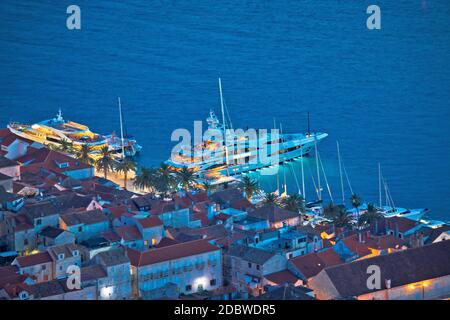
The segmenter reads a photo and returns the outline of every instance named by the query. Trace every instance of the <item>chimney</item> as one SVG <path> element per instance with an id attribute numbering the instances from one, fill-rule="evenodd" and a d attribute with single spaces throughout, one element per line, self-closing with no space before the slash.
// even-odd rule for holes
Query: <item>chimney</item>
<path id="1" fill-rule="evenodd" d="M 385 283 L 386 289 L 390 289 L 391 287 L 391 279 L 385 279 Z"/>

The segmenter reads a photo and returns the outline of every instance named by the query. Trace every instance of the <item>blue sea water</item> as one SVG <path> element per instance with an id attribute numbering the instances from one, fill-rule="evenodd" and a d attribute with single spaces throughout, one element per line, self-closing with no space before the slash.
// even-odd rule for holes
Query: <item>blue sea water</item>
<path id="1" fill-rule="evenodd" d="M 371 1 L 361 0 L 333 1 L 293 0 L 275 1 L 202 0 L 190 1 L 155 1 L 133 0 L 123 1 L 51 0 L 29 1 L 2 0 L 0 4 L 0 123 L 3 128 L 9 120 L 31 123 L 52 117 L 60 107 L 66 118 L 89 125 L 93 131 L 107 134 L 119 129 L 117 97 L 122 97 L 127 131 L 135 136 L 144 148 L 139 160 L 143 165 L 156 165 L 167 158 L 174 143 L 169 140 L 175 128 L 193 129 L 193 121 L 205 119 L 210 108 L 219 111 L 217 77 L 221 77 L 228 108 L 235 127 L 267 128 L 273 126 L 273 116 L 282 124 L 284 132 L 306 132 L 307 111 L 311 112 L 312 129 L 329 133 L 329 137 L 320 146 L 320 152 L 334 197 L 340 198 L 336 140 L 340 142 L 342 155 L 353 189 L 367 201 L 378 201 L 377 163 L 381 162 L 395 204 L 404 207 L 429 207 L 434 218 L 445 219 L 449 218 L 450 138 L 450 2 L 446 0 Z M 369 31 L 366 27 L 366 8 L 374 2 L 381 7 L 382 29 Z M 66 7 L 75 3 L 81 7 L 82 29 L 69 31 L 66 27 Z M 292 171 L 285 167 L 289 191 L 298 191 Z M 273 177 L 263 179 L 262 185 L 273 190 L 276 184 Z M 307 176 L 307 186 L 311 198 L 313 190 L 311 179 Z M 304 162 L 314 169 L 314 157 Z M 298 163 L 293 166 L 298 173 Z"/>

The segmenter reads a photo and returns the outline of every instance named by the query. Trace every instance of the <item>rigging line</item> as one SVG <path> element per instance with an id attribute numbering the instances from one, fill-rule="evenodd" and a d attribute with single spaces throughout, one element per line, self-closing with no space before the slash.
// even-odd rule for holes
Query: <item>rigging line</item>
<path id="1" fill-rule="evenodd" d="M 343 180 L 342 171 L 342 165 L 339 142 L 337 141 L 336 140 L 338 156 L 339 168 L 340 183 L 341 187 L 342 199 L 343 202 L 341 203 L 345 204 L 345 196 Z"/>
<path id="2" fill-rule="evenodd" d="M 319 192 L 318 194 L 319 200 L 322 200 L 321 191 L 321 183 L 319 166 L 318 155 L 318 150 L 317 145 L 316 134 L 314 137 L 314 143 L 316 159 L 316 170 L 317 174 L 318 192 Z"/>
<path id="3" fill-rule="evenodd" d="M 394 209 L 395 211 L 396 209 L 395 204 L 393 200 L 392 196 L 390 192 L 390 190 L 388 186 L 386 181 L 385 180 L 387 191 L 390 201 L 391 204 Z"/>
<path id="4" fill-rule="evenodd" d="M 311 176 L 314 187 L 317 197 L 319 197 L 318 189 L 315 181 L 314 176 L 311 169 L 309 165 L 307 166 L 310 173 L 310 177 Z"/>
<path id="5" fill-rule="evenodd" d="M 298 190 L 298 193 L 304 197 L 301 192 L 299 183 L 296 175 L 295 172 L 294 168 L 289 165 L 292 164 L 288 162 L 287 164 L 291 171 L 292 171 Z"/>
<path id="6" fill-rule="evenodd" d="M 230 125 L 230 129 L 233 129 L 233 125 L 231 120 L 231 116 L 230 118 L 228 107 L 227 108 L 225 97 L 224 99 L 224 105 L 225 109 L 228 119 Z"/>
<path id="7" fill-rule="evenodd" d="M 331 191 L 326 174 L 324 168 L 323 163 L 320 156 L 320 154 L 318 151 L 318 157 L 319 161 L 322 171 L 326 185 L 330 198 L 332 203 L 334 203 L 333 197 Z"/>
<path id="8" fill-rule="evenodd" d="M 347 169 L 345 169 L 345 165 L 346 164 L 342 163 L 342 169 L 344 169 L 345 178 L 346 178 L 348 185 L 349 189 L 350 187 L 350 191 L 353 195 L 354 194 L 353 191 L 352 185 L 351 185 L 349 177 L 348 179 Z"/>
<path id="9" fill-rule="evenodd" d="M 392 207 L 390 201 L 388 193 L 387 185 L 385 180 L 383 176 L 381 176 L 385 192 L 385 205 L 388 206 Z"/>

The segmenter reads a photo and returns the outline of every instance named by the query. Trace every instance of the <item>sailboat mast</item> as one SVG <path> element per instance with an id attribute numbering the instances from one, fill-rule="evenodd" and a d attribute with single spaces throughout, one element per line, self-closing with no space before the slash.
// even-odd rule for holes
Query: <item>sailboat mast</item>
<path id="1" fill-rule="evenodd" d="M 342 168 L 341 161 L 340 150 L 339 143 L 340 142 L 336 141 L 337 145 L 337 149 L 338 157 L 339 166 L 340 182 L 341 186 L 342 200 L 342 204 L 345 204 L 345 197 L 343 181 Z"/>
<path id="2" fill-rule="evenodd" d="M 309 137 L 310 135 L 310 114 L 308 110 L 307 115 L 307 127 L 308 125 L 307 130 L 308 128 L 307 132 Z"/>
<path id="3" fill-rule="evenodd" d="M 315 149 L 316 167 L 318 183 L 318 195 L 319 201 L 322 200 L 321 192 L 320 175 L 319 164 L 318 155 L 317 142 L 315 138 L 314 141 Z"/>
<path id="4" fill-rule="evenodd" d="M 221 80 L 220 76 L 218 79 L 219 85 L 220 100 L 221 106 L 222 119 L 223 129 L 223 138 L 225 150 L 225 156 L 227 171 L 227 175 L 229 175 L 229 171 L 228 162 L 229 162 L 228 155 L 228 150 L 226 132 L 225 113 L 224 106 L 222 89 Z"/>
<path id="5" fill-rule="evenodd" d="M 125 154 L 124 147 L 124 143 L 123 126 L 122 111 L 121 100 L 119 96 L 118 98 L 119 109 L 120 125 L 121 137 L 122 155 L 122 159 L 123 161 Z"/>
<path id="6" fill-rule="evenodd" d="M 302 156 L 301 161 L 301 165 L 302 181 L 302 191 L 304 200 L 306 201 L 305 187 L 304 172 L 304 166 L 303 162 L 304 160 L 302 146 L 301 147 L 301 152 Z"/>
<path id="7" fill-rule="evenodd" d="M 381 209 L 382 205 L 382 192 L 381 187 L 382 189 L 381 182 L 381 165 L 382 164 L 378 163 L 378 167 L 379 189 L 379 205 Z"/>

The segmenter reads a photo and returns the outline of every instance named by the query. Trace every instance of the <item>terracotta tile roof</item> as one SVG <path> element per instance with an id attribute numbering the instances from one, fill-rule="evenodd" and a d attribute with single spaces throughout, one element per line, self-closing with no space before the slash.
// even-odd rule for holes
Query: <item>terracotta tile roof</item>
<path id="1" fill-rule="evenodd" d="M 193 193 L 187 193 L 187 197 L 188 197 L 194 202 L 203 202 L 208 201 L 208 196 L 206 192 L 202 191 L 201 192 Z"/>
<path id="2" fill-rule="evenodd" d="M 121 237 L 114 231 L 106 231 L 108 232 L 104 232 L 102 235 L 103 238 L 111 243 L 119 242 L 121 241 Z"/>
<path id="3" fill-rule="evenodd" d="M 196 241 L 186 242 L 160 248 L 152 249 L 144 252 L 140 252 L 132 249 L 127 248 L 128 255 L 133 266 L 140 266 L 138 267 L 149 265 L 167 261 L 174 260 L 220 250 L 220 248 L 210 243 L 206 240 L 198 240 Z"/>
<path id="4" fill-rule="evenodd" d="M 107 274 L 105 270 L 99 265 L 95 264 L 95 265 L 86 266 L 81 268 L 81 280 L 82 282 L 86 281 L 95 280 L 102 278 L 106 278 Z"/>
<path id="5" fill-rule="evenodd" d="M 179 242 L 173 239 L 167 237 L 163 237 L 161 240 L 154 248 L 160 248 L 173 245 L 180 243 Z"/>
<path id="6" fill-rule="evenodd" d="M 48 238 L 52 238 L 52 239 L 56 238 L 65 231 L 65 230 L 51 226 L 46 226 L 40 233 L 40 235 Z"/>
<path id="7" fill-rule="evenodd" d="M 29 292 L 27 293 L 30 294 L 32 293 L 32 288 L 28 285 L 24 283 L 17 283 L 15 284 L 8 284 L 3 287 L 3 289 L 7 292 L 9 296 L 15 298 L 23 291 Z"/>
<path id="8" fill-rule="evenodd" d="M 163 224 L 163 223 L 159 217 L 157 216 L 149 216 L 149 217 L 138 219 L 136 219 L 136 222 L 141 225 L 144 229 L 147 228 L 151 228 L 164 225 Z"/>
<path id="9" fill-rule="evenodd" d="M 344 243 L 350 250 L 358 255 L 358 257 L 363 257 L 372 253 L 368 246 L 365 242 L 359 242 L 358 234 L 357 234 L 349 236 L 341 240 L 344 242 Z"/>
<path id="10" fill-rule="evenodd" d="M 299 256 L 289 260 L 298 271 L 307 279 L 312 277 L 318 274 L 322 270 L 326 267 L 335 265 L 343 263 L 343 262 L 337 253 L 332 248 L 316 253 L 310 253 L 305 255 Z"/>
<path id="11" fill-rule="evenodd" d="M 219 220 L 224 222 L 231 218 L 232 218 L 232 216 L 227 214 L 221 213 L 217 214 L 214 218 L 216 219 L 214 220 Z"/>
<path id="12" fill-rule="evenodd" d="M 17 159 L 18 162 L 23 163 L 27 163 L 31 161 L 31 165 L 37 165 L 53 172 L 60 173 L 64 173 L 68 171 L 84 169 L 88 168 L 92 168 L 93 166 L 82 162 L 77 159 L 71 157 L 55 151 L 50 150 L 46 148 L 41 148 L 34 152 L 25 155 Z M 61 168 L 57 165 L 63 163 L 68 163 L 68 166 L 64 168 Z"/>
<path id="13" fill-rule="evenodd" d="M 252 203 L 245 198 L 244 198 L 232 202 L 230 206 L 232 208 L 237 210 L 246 211 L 253 210 L 255 207 Z"/>
<path id="14" fill-rule="evenodd" d="M 213 225 L 209 226 L 200 228 L 186 228 L 172 229 L 172 235 L 173 233 L 175 239 L 178 239 L 177 234 L 184 234 L 194 236 L 194 235 L 201 236 L 203 239 L 214 240 L 227 237 L 228 236 L 228 232 L 223 225 Z"/>
<path id="15" fill-rule="evenodd" d="M 119 237 L 125 241 L 131 241 L 142 240 L 142 236 L 139 230 L 136 226 L 132 225 L 134 226 L 125 226 L 117 227 L 116 226 L 115 231 Z"/>
<path id="16" fill-rule="evenodd" d="M 113 219 L 117 219 L 121 217 L 122 215 L 123 214 L 128 211 L 128 207 L 124 205 L 121 205 L 117 206 L 108 206 L 107 208 L 110 212 Z"/>
<path id="17" fill-rule="evenodd" d="M 249 216 L 258 218 L 262 219 L 266 219 L 270 222 L 278 222 L 287 220 L 293 218 L 299 217 L 298 213 L 287 210 L 278 207 L 278 206 L 271 204 L 267 204 L 269 205 L 264 205 L 263 207 L 256 209 L 253 211 L 249 212 Z"/>
<path id="18" fill-rule="evenodd" d="M 197 212 L 192 214 L 190 219 L 191 221 L 195 221 L 200 220 L 201 222 L 201 226 L 204 227 L 208 226 L 210 223 L 210 221 L 209 221 L 206 213 L 202 212 Z"/>
<path id="19" fill-rule="evenodd" d="M 264 277 L 271 282 L 276 284 L 277 285 L 283 285 L 287 283 L 295 284 L 299 279 L 291 272 L 288 269 L 266 275 Z"/>
<path id="20" fill-rule="evenodd" d="M 20 165 L 15 161 L 11 160 L 1 155 L 0 156 L 0 168 L 4 168 L 9 167 L 16 166 Z"/>
<path id="21" fill-rule="evenodd" d="M 48 248 L 47 247 L 47 251 L 53 259 L 53 260 L 57 260 L 59 254 L 64 254 L 64 258 L 74 257 L 75 250 L 76 252 L 77 250 L 79 255 L 82 247 L 76 244 L 70 243 L 69 244 L 65 244 L 52 246 Z"/>
<path id="22" fill-rule="evenodd" d="M 35 284 L 29 287 L 32 289 L 32 293 L 35 299 L 39 299 L 54 296 L 62 295 L 70 291 L 75 291 L 78 289 L 73 289 L 71 290 L 67 288 L 67 279 L 56 279 L 54 280 L 48 281 Z"/>
<path id="23" fill-rule="evenodd" d="M 353 262 L 327 268 L 322 271 L 327 274 L 333 285 L 337 290 L 341 297 L 348 297 L 355 296 L 371 292 L 367 287 L 366 283 L 367 279 L 367 269 L 369 265 L 378 265 L 382 271 L 381 276 L 382 289 L 385 288 L 384 284 L 387 279 L 391 280 L 391 288 L 421 281 L 450 275 L 450 240 L 447 240 L 417 248 L 405 250 L 386 255 L 382 255 Z"/>
<path id="24" fill-rule="evenodd" d="M 236 188 L 231 188 L 233 189 L 226 189 L 213 193 L 210 197 L 213 201 L 218 203 L 222 206 L 226 206 L 225 207 L 229 206 L 237 201 L 241 200 L 244 198 L 243 194 L 240 190 Z"/>
<path id="25" fill-rule="evenodd" d="M 398 231 L 402 233 L 412 229 L 418 225 L 419 225 L 419 222 L 414 221 L 410 219 L 402 217 L 394 217 L 386 219 L 389 229 L 396 230 L 398 227 Z"/>
<path id="26" fill-rule="evenodd" d="M 315 299 L 308 294 L 313 290 L 300 286 L 296 287 L 291 284 L 287 284 L 289 285 L 280 286 L 274 289 L 272 289 L 265 293 L 260 296 L 256 297 L 255 300 L 313 300 Z"/>
<path id="27" fill-rule="evenodd" d="M 154 201 L 151 206 L 150 213 L 156 215 L 162 214 L 168 212 L 175 211 L 176 209 L 175 203 L 173 201 L 169 201 L 159 200 L 158 201 Z"/>
<path id="28" fill-rule="evenodd" d="M 88 225 L 95 224 L 103 222 L 107 222 L 108 220 L 105 214 L 101 210 L 95 209 L 97 210 L 92 210 L 80 212 L 75 212 L 63 214 L 60 218 L 62 219 L 67 226 L 79 225 L 81 224 Z"/>
<path id="29" fill-rule="evenodd" d="M 365 240 L 365 243 L 369 248 L 374 249 L 380 250 L 393 249 L 400 249 L 408 244 L 407 241 L 404 240 L 394 236 L 395 235 L 383 235 L 379 236 L 373 236 Z"/>
<path id="30" fill-rule="evenodd" d="M 125 264 L 129 264 L 130 262 L 129 258 L 124 247 L 119 247 L 117 248 L 116 248 L 101 252 L 96 255 L 95 258 L 100 264 L 108 267 L 113 266 Z"/>
<path id="31" fill-rule="evenodd" d="M 41 264 L 48 263 L 52 262 L 52 258 L 48 252 L 42 252 L 31 255 L 18 257 L 15 259 L 20 267 L 22 268 Z"/>
<path id="32" fill-rule="evenodd" d="M 250 247 L 242 245 L 233 245 L 228 249 L 227 255 L 228 255 L 242 259 L 242 260 L 250 262 L 261 265 L 265 263 L 273 257 L 275 256 L 275 252 L 270 252 L 258 248 Z"/>

